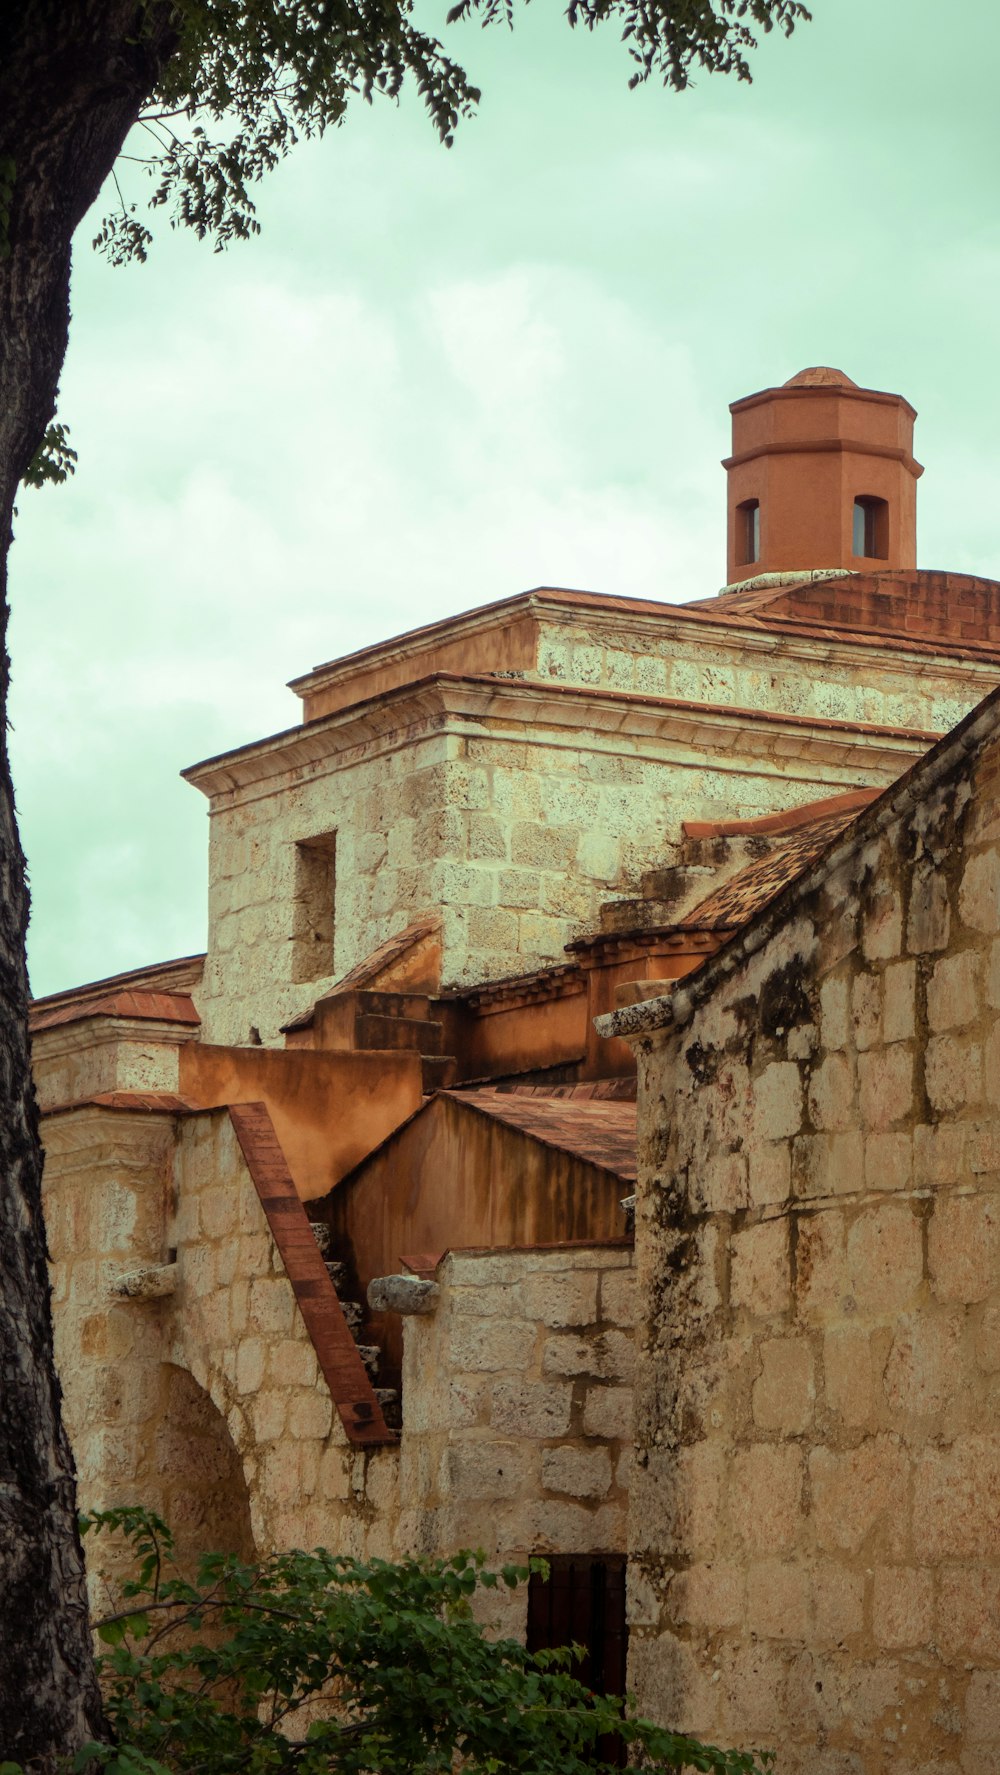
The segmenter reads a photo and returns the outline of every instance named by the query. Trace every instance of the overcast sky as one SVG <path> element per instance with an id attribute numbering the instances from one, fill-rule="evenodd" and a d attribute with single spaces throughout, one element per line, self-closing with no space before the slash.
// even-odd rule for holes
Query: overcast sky
<path id="1" fill-rule="evenodd" d="M 814 23 L 762 47 L 753 86 L 707 78 L 685 95 L 627 90 L 628 60 L 612 34 L 570 33 L 554 0 L 535 0 L 512 34 L 460 25 L 447 33 L 485 93 L 480 112 L 444 151 L 415 102 L 362 108 L 328 142 L 303 150 L 260 191 L 261 239 L 222 255 L 165 231 L 145 267 L 113 272 L 89 250 L 95 218 L 84 224 L 76 254 L 71 342 L 59 409 L 81 458 L 72 484 L 22 495 L 13 563 L 13 759 L 35 903 L 29 952 L 36 994 L 205 946 L 206 801 L 177 777 L 183 765 L 294 723 L 300 705 L 283 686 L 312 665 L 422 622 L 542 583 L 678 601 L 711 594 L 724 580 L 724 475 L 730 401 L 815 363 L 836 364 L 861 383 L 904 393 L 918 409 L 920 563 L 1000 575 L 1000 435 L 996 426 L 1000 213 L 997 189 L 999 7 L 977 0 L 814 0 Z"/>

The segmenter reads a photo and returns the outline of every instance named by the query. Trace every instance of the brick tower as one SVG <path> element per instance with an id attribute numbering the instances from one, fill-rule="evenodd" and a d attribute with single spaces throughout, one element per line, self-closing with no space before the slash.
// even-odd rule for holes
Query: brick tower
<path id="1" fill-rule="evenodd" d="M 902 396 L 859 387 L 836 368 L 808 367 L 780 387 L 769 388 L 732 403 L 732 455 L 722 463 L 728 474 L 728 523 L 727 583 L 734 584 L 762 574 L 824 569 L 913 569 L 916 564 L 916 480 L 923 471 L 912 455 L 915 410 Z"/>

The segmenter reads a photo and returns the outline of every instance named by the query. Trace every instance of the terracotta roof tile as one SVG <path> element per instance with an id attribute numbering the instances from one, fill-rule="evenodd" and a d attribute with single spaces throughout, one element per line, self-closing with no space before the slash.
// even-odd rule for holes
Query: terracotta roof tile
<path id="1" fill-rule="evenodd" d="M 176 1023 L 192 1026 L 200 1025 L 200 1017 L 189 994 L 160 991 L 126 990 L 98 998 L 81 1000 L 57 1005 L 50 1009 L 45 1009 L 45 1001 L 40 1001 L 30 1014 L 31 1029 L 36 1032 L 97 1016 L 102 1016 Z"/>
<path id="2" fill-rule="evenodd" d="M 142 1113 L 183 1114 L 198 1112 L 204 1107 L 195 1100 L 168 1091 L 136 1091 L 120 1090 L 97 1094 L 53 1105 L 42 1111 L 44 1118 L 88 1107 L 100 1107 L 122 1112 Z"/>
<path id="3" fill-rule="evenodd" d="M 858 809 L 849 809 L 814 821 L 789 837 L 789 841 L 765 857 L 754 861 L 711 893 L 681 921 L 681 926 L 730 930 L 741 926 L 778 893 L 842 833 L 857 815 Z"/>
<path id="4" fill-rule="evenodd" d="M 595 1099 L 555 1097 L 550 1090 L 543 1096 L 486 1088 L 469 1091 L 454 1090 L 442 1093 L 466 1108 L 491 1117 L 544 1144 L 559 1149 L 615 1175 L 627 1184 L 634 1184 L 637 1177 L 636 1144 L 636 1107 L 634 1102 Z"/>
<path id="5" fill-rule="evenodd" d="M 201 953 L 119 973 L 35 999 L 32 1004 L 32 1017 L 67 1006 L 77 1006 L 110 997 L 124 991 L 159 992 L 174 995 L 199 984 L 203 975 L 205 955 Z"/>

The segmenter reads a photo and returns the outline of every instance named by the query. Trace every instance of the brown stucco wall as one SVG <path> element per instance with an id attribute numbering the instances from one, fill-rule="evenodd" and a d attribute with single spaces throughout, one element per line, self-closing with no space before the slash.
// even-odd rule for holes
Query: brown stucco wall
<path id="1" fill-rule="evenodd" d="M 299 1049 L 279 1050 L 190 1043 L 179 1051 L 179 1092 L 205 1108 L 260 1100 L 266 1103 L 301 1199 L 308 1200 L 324 1194 L 379 1142 L 420 1106 L 422 1089 L 420 1058 L 416 1053 L 393 1051 L 317 1053 Z"/>
<path id="2" fill-rule="evenodd" d="M 404 1256 L 464 1247 L 521 1247 L 554 1241 L 599 1240 L 617 1237 L 624 1231 L 620 1202 L 628 1187 L 608 1171 L 522 1134 L 442 1093 L 382 1147 L 315 1212 L 331 1226 L 334 1246 L 352 1260 L 362 1291 L 372 1278 L 397 1271 Z M 374 1316 L 372 1322 L 384 1341 L 393 1366 L 401 1359 L 399 1320 Z"/>
<path id="3" fill-rule="evenodd" d="M 631 1513 L 632 1682 L 643 1708 L 725 1742 L 775 1747 L 779 1775 L 821 1770 L 856 1775 L 983 1775 L 1000 1767 L 1000 817 L 1000 748 L 989 711 L 918 768 L 890 818 L 874 808 L 860 818 L 862 835 L 733 950 L 707 964 L 715 989 L 703 997 L 692 975 L 675 1008 L 640 1037 L 640 1198 L 636 1249 L 642 1310 L 637 1388 L 637 1463 Z"/>

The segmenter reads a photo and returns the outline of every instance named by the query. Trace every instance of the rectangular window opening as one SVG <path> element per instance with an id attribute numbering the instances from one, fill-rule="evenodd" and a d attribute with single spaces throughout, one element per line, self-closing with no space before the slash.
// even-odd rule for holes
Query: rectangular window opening
<path id="1" fill-rule="evenodd" d="M 854 501 L 852 547 L 854 556 L 871 559 L 888 559 L 888 502 L 875 496 L 858 496 Z"/>
<path id="2" fill-rule="evenodd" d="M 744 565 L 756 563 L 760 558 L 760 506 L 757 500 L 742 502 L 737 508 L 739 564 Z"/>
<path id="3" fill-rule="evenodd" d="M 292 942 L 292 980 L 297 983 L 312 981 L 331 975 L 334 970 L 336 861 L 336 832 L 330 832 L 297 843 L 295 847 L 295 867 Z"/>
<path id="4" fill-rule="evenodd" d="M 533 1651 L 574 1644 L 585 1647 L 585 1658 L 571 1667 L 571 1675 L 594 1691 L 614 1696 L 625 1695 L 628 1636 L 625 1607 L 625 1557 L 621 1555 L 545 1555 L 549 1577 L 532 1572 L 528 1592 L 527 1649 Z M 625 1743 L 617 1736 L 599 1741 L 595 1760 L 623 1767 L 627 1760 Z"/>

